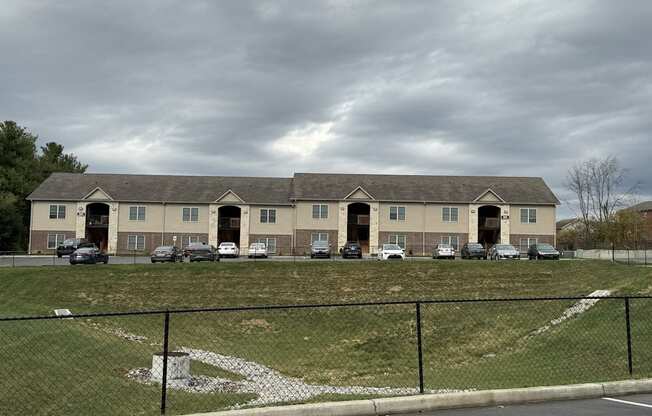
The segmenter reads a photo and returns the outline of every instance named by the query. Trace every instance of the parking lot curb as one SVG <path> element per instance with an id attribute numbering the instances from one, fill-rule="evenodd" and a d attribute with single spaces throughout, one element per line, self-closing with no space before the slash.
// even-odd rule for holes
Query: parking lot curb
<path id="1" fill-rule="evenodd" d="M 375 416 L 396 415 L 436 410 L 531 403 L 547 401 L 584 399 L 652 392 L 652 379 L 642 379 L 611 382 L 509 389 L 489 390 L 466 392 L 424 395 L 336 402 L 331 402 L 223 411 L 191 414 L 185 416 Z"/>

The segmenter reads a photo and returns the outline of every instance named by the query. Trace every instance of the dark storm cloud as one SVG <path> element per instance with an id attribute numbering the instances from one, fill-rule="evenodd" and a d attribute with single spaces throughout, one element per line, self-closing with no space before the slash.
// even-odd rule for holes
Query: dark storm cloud
<path id="1" fill-rule="evenodd" d="M 646 1 L 621 3 L 600 1 L 462 2 L 290 2 L 162 2 L 14 1 L 4 3 L 0 13 L 0 116 L 27 126 L 44 140 L 58 140 L 92 166 L 91 171 L 118 172 L 262 175 L 289 175 L 294 171 L 356 171 L 404 173 L 542 175 L 564 200 L 568 197 L 562 186 L 566 170 L 579 159 L 614 154 L 630 169 L 631 179 L 642 181 L 641 194 L 652 197 L 649 162 L 652 103 L 652 3 Z"/>

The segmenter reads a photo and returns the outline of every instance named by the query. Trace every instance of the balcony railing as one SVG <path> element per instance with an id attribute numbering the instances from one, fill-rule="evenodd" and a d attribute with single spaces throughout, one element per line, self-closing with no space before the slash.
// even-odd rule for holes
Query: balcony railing
<path id="1" fill-rule="evenodd" d="M 87 218 L 87 226 L 92 227 L 107 227 L 109 224 L 109 215 L 89 215 Z"/>

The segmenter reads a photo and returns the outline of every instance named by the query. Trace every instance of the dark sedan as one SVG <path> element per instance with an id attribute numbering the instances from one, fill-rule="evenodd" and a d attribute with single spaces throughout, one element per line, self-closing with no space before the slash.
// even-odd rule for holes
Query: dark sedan
<path id="1" fill-rule="evenodd" d="M 213 246 L 205 244 L 192 244 L 184 249 L 184 255 L 188 256 L 190 262 L 209 261 L 220 261 L 219 256 Z"/>
<path id="2" fill-rule="evenodd" d="M 471 259 L 475 258 L 480 259 L 487 259 L 487 254 L 485 248 L 479 243 L 467 243 L 463 245 L 460 255 L 462 259 Z"/>
<path id="3" fill-rule="evenodd" d="M 555 249 L 551 244 L 535 244 L 531 245 L 528 251 L 528 260 L 541 259 L 548 259 L 559 260 L 560 256 L 560 252 Z"/>
<path id="4" fill-rule="evenodd" d="M 83 264 L 92 264 L 101 263 L 108 264 L 109 260 L 108 254 L 102 252 L 98 249 L 94 247 L 85 247 L 78 249 L 70 255 L 69 259 L 70 265 Z"/>
<path id="5" fill-rule="evenodd" d="M 172 262 L 172 263 L 176 262 L 179 257 L 179 253 L 177 247 L 173 246 L 160 246 L 155 249 L 151 256 L 151 263 L 162 262 Z"/>
<path id="6" fill-rule="evenodd" d="M 356 242 L 346 242 L 342 249 L 341 256 L 342 254 L 342 258 L 355 258 L 362 259 L 362 250 L 360 245 Z"/>
<path id="7" fill-rule="evenodd" d="M 80 238 L 74 238 L 72 239 L 68 239 L 64 240 L 61 244 L 57 246 L 56 250 L 56 254 L 60 259 L 64 255 L 69 255 L 76 251 L 77 249 L 85 247 L 93 247 L 94 245 L 93 243 L 89 243 L 86 239 Z"/>

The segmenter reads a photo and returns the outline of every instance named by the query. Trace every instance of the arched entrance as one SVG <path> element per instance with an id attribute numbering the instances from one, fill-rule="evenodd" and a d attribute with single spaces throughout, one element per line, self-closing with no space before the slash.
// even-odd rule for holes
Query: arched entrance
<path id="1" fill-rule="evenodd" d="M 482 244 L 485 248 L 489 248 L 500 242 L 501 226 L 501 218 L 500 220 L 501 208 L 494 206 L 483 206 L 478 209 L 478 243 Z"/>
<path id="2" fill-rule="evenodd" d="M 108 204 L 102 203 L 91 203 L 86 206 L 86 223 L 85 236 L 88 241 L 95 244 L 101 251 L 108 251 L 108 245 L 109 237 L 108 233 L 109 227 L 109 214 L 110 208 Z"/>
<path id="3" fill-rule="evenodd" d="M 240 232 L 241 208 L 234 206 L 223 206 L 218 209 L 218 244 L 222 242 L 233 242 L 240 248 Z"/>
<path id="4" fill-rule="evenodd" d="M 364 254 L 369 254 L 369 238 L 370 234 L 369 230 L 370 218 L 370 205 L 363 203 L 353 203 L 347 206 L 347 241 L 359 242 Z"/>

